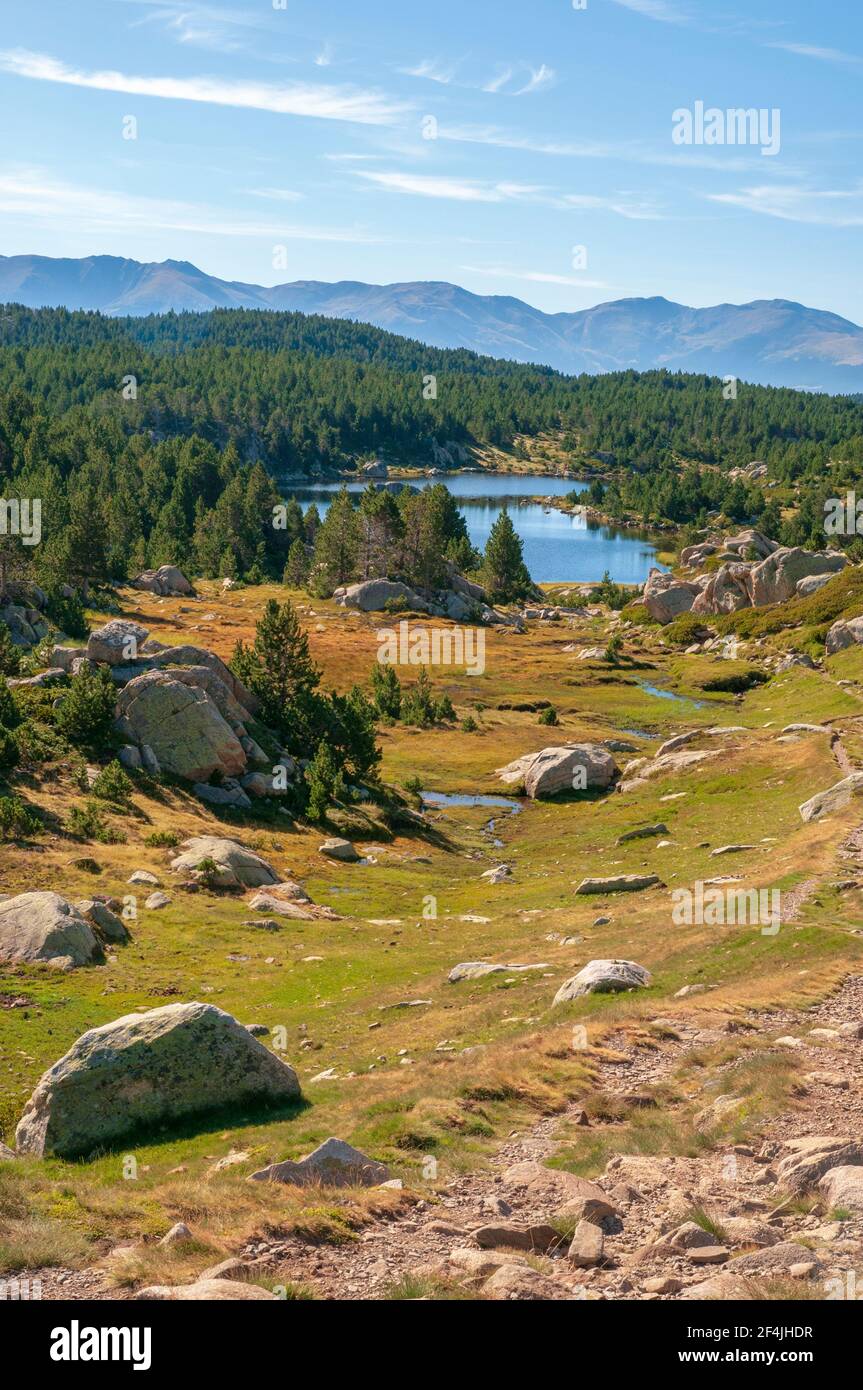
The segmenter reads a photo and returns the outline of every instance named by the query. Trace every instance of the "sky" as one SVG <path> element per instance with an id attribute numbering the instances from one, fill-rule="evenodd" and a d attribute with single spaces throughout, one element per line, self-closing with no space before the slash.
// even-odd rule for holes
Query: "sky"
<path id="1" fill-rule="evenodd" d="M 224 4 L 176 0 L 2 0 L 0 55 L 0 254 L 119 255 L 146 261 L 187 260 L 222 278 L 269 285 L 290 280 L 448 280 L 485 295 L 514 295 L 552 313 L 635 295 L 659 295 L 694 306 L 776 297 L 795 300 L 863 323 L 861 240 L 863 229 L 863 4 L 852 0 L 531 0 L 237 0 Z M 725 114 L 738 108 L 761 114 L 745 131 Z"/>

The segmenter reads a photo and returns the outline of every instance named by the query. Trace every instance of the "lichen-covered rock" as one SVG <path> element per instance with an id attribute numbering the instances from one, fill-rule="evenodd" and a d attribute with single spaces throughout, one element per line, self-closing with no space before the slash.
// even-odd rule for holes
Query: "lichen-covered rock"
<path id="1" fill-rule="evenodd" d="M 594 960 L 561 986 L 553 1001 L 554 1006 L 589 994 L 615 992 L 648 986 L 653 978 L 647 969 L 634 962 L 623 960 Z"/>
<path id="2" fill-rule="evenodd" d="M 726 563 L 709 576 L 703 588 L 693 602 L 691 612 L 698 614 L 713 614 L 732 613 L 751 606 L 749 587 L 751 566 L 744 563 Z"/>
<path id="3" fill-rule="evenodd" d="M 217 886 L 235 888 L 243 887 L 252 888 L 278 884 L 279 876 L 269 863 L 259 855 L 233 840 L 209 836 L 196 836 L 182 842 L 183 853 L 171 860 L 171 868 L 174 873 L 194 874 L 203 861 L 212 861 L 217 869 L 209 875 L 209 881 Z"/>
<path id="4" fill-rule="evenodd" d="M 132 1133 L 215 1107 L 258 1101 L 284 1102 L 296 1098 L 301 1092 L 295 1072 L 250 1035 L 233 1017 L 212 1005 L 195 1002 L 170 1005 L 141 1014 L 131 1014 L 84 1033 L 64 1056 L 43 1075 L 26 1107 L 16 1131 L 17 1152 L 77 1157 L 112 1143 Z"/>
<path id="5" fill-rule="evenodd" d="M 125 736 L 151 749 L 163 769 L 191 782 L 207 782 L 216 771 L 229 778 L 246 771 L 246 755 L 238 738 L 206 691 L 161 671 L 150 671 L 132 679 L 119 694 L 117 703 L 118 727 Z"/>
<path id="6" fill-rule="evenodd" d="M 75 904 L 76 909 L 91 925 L 104 941 L 119 944 L 126 944 L 130 939 L 130 935 L 123 921 L 103 902 L 97 899 L 88 899 Z"/>
<path id="7" fill-rule="evenodd" d="M 38 891 L 20 894 L 0 902 L 0 960 L 35 962 L 42 961 L 59 968 L 67 969 L 101 962 L 104 958 L 102 946 L 92 927 L 79 910 L 56 892 Z"/>
<path id="8" fill-rule="evenodd" d="M 115 667 L 136 660 L 143 643 L 147 640 L 148 631 L 137 622 L 123 619 L 114 619 L 90 634 L 86 649 L 86 657 L 93 662 L 103 662 Z"/>

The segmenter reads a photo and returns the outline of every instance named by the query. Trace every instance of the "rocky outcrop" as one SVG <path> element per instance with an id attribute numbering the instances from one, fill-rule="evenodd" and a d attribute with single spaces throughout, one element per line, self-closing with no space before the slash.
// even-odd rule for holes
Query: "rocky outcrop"
<path id="1" fill-rule="evenodd" d="M 797 548 L 780 547 L 752 570 L 749 579 L 750 600 L 753 608 L 786 601 L 794 596 L 798 582 L 802 579 L 814 575 L 834 574 L 846 567 L 847 559 L 843 554 L 836 552 L 812 552 Z"/>
<path id="2" fill-rule="evenodd" d="M 608 749 L 599 744 L 585 743 L 550 747 L 524 756 L 497 770 L 496 775 L 505 783 L 515 786 L 523 785 L 525 793 L 533 799 L 551 797 L 565 791 L 592 789 L 607 789 L 618 773 L 617 764 Z"/>
<path id="3" fill-rule="evenodd" d="M 575 890 L 577 895 L 588 895 L 642 891 L 660 883 L 660 878 L 656 874 L 640 875 L 622 874 L 609 877 L 592 877 L 583 879 Z"/>
<path id="4" fill-rule="evenodd" d="M 561 986 L 553 1001 L 554 1006 L 593 993 L 617 992 L 649 986 L 653 977 L 645 967 L 631 961 L 621 960 L 594 960 Z"/>
<path id="5" fill-rule="evenodd" d="M 16 1132 L 17 1152 L 39 1155 L 53 1153 L 69 1158 L 87 1154 L 145 1128 L 167 1124 L 189 1115 L 233 1103 L 284 1102 L 298 1098 L 301 1089 L 294 1071 L 257 1041 L 238 1021 L 213 1005 L 194 1002 L 169 1005 L 141 1014 L 130 1014 L 81 1035 L 67 1054 L 44 1074 L 28 1102 Z"/>
<path id="6" fill-rule="evenodd" d="M 782 1186 L 793 1192 L 802 1192 L 814 1188 L 831 1169 L 863 1166 L 863 1139 L 848 1137 L 829 1136 L 810 1136 L 788 1140 L 783 1145 L 783 1156 L 776 1167 L 777 1179 Z"/>
<path id="7" fill-rule="evenodd" d="M 171 860 L 172 872 L 203 878 L 215 886 L 229 888 L 256 888 L 279 884 L 279 875 L 262 857 L 233 840 L 208 836 L 196 836 L 182 842 L 182 853 Z M 198 874 L 198 865 L 209 860 L 216 867 L 208 874 Z"/>
<path id="8" fill-rule="evenodd" d="M 354 863 L 359 862 L 360 856 L 352 843 L 344 838 L 334 837 L 327 840 L 319 846 L 319 852 L 327 858 L 341 862 Z"/>
<path id="9" fill-rule="evenodd" d="M 148 1286 L 136 1292 L 133 1296 L 136 1301 L 278 1301 L 279 1295 L 271 1292 L 259 1285 L 242 1281 L 217 1278 L 199 1280 L 189 1285 L 158 1285 Z"/>
<path id="10" fill-rule="evenodd" d="M 389 1180 L 390 1174 L 388 1167 L 370 1158 L 344 1141 L 331 1137 L 303 1159 L 296 1161 L 289 1160 L 271 1165 L 250 1175 L 252 1180 L 283 1183 L 298 1186 L 317 1184 L 328 1186 L 376 1186 Z"/>
<path id="11" fill-rule="evenodd" d="M 845 808 L 853 798 L 863 794 L 863 772 L 856 772 L 842 779 L 831 787 L 813 796 L 799 807 L 799 812 L 804 822 L 816 820 Z"/>
<path id="12" fill-rule="evenodd" d="M 149 671 L 131 680 L 119 694 L 117 706 L 117 728 L 128 741 L 151 748 L 161 768 L 191 782 L 206 782 L 217 772 L 228 778 L 246 772 L 247 755 L 239 739 L 206 691 L 162 671 Z"/>
<path id="13" fill-rule="evenodd" d="M 706 582 L 692 604 L 692 612 L 698 614 L 718 614 L 735 612 L 751 606 L 749 584 L 752 566 L 744 563 L 729 563 L 723 565 L 715 572 L 709 575 Z"/>
<path id="14" fill-rule="evenodd" d="M 634 759 L 624 768 L 623 779 L 617 785 L 618 792 L 625 793 L 642 785 L 647 781 L 666 776 L 671 776 L 695 766 L 704 761 L 721 756 L 717 751 L 670 752 L 652 759 L 642 758 Z"/>
<path id="15" fill-rule="evenodd" d="M 670 622 L 681 613 L 689 611 L 700 591 L 700 586 L 696 583 L 681 579 L 657 569 L 652 569 L 644 587 L 642 600 L 649 613 L 655 620 L 664 625 Z"/>
<path id="16" fill-rule="evenodd" d="M 0 961 L 45 962 L 57 968 L 68 969 L 99 963 L 104 959 L 102 943 L 92 925 L 79 910 L 57 893 L 45 891 L 23 893 L 0 902 Z"/>
<path id="17" fill-rule="evenodd" d="M 532 964 L 492 964 L 484 962 L 464 962 L 455 966 L 450 972 L 448 978 L 448 983 L 456 983 L 484 978 L 492 974 L 507 973 L 525 973 L 538 970 L 549 970 L 549 965 L 544 963 Z"/>
<path id="18" fill-rule="evenodd" d="M 336 590 L 334 596 L 337 602 L 346 607 L 353 608 L 363 612 L 383 611 L 389 603 L 397 602 L 406 609 L 428 612 L 430 605 L 405 584 L 383 578 L 371 579 Z"/>
<path id="19" fill-rule="evenodd" d="M 132 586 L 138 589 L 150 592 L 163 597 L 190 596 L 196 591 L 177 566 L 165 564 L 155 570 L 147 570 L 138 575 L 132 582 Z"/>

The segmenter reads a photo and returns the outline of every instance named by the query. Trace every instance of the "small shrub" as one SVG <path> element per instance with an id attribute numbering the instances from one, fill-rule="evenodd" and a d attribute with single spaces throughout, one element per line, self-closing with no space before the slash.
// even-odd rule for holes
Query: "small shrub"
<path id="1" fill-rule="evenodd" d="M 155 831 L 146 836 L 143 842 L 145 846 L 156 848 L 175 848 L 179 843 L 179 838 L 174 832 L 168 831 Z"/>
<path id="2" fill-rule="evenodd" d="M 133 789 L 133 783 L 117 760 L 114 760 L 98 773 L 92 787 L 92 792 L 95 797 L 123 806 L 127 806 Z"/>
<path id="3" fill-rule="evenodd" d="M 559 722 L 557 711 L 553 706 L 549 706 L 542 710 L 539 716 L 539 724 L 543 726 L 557 726 Z"/>
<path id="4" fill-rule="evenodd" d="M 17 795 L 0 797 L 0 838 L 6 840 L 25 839 L 41 833 L 43 829 L 42 823 Z"/>
<path id="5" fill-rule="evenodd" d="M 9 629 L 4 623 L 0 622 L 0 675 L 16 676 L 20 669 L 20 650 L 13 644 Z"/>
<path id="6" fill-rule="evenodd" d="M 110 675 L 104 668 L 97 672 L 84 671 L 73 679 L 55 715 L 56 725 L 60 732 L 74 744 L 99 745 L 106 741 L 113 724 L 117 693 Z"/>
<path id="7" fill-rule="evenodd" d="M 0 772 L 8 771 L 19 763 L 20 754 L 16 736 L 7 729 L 0 727 Z"/>
<path id="8" fill-rule="evenodd" d="M 105 819 L 101 808 L 96 801 L 88 798 L 83 807 L 74 807 L 67 816 L 65 826 L 68 833 L 74 838 L 84 840 L 93 840 L 105 844 L 125 843 L 125 837 L 111 826 Z"/>
<path id="9" fill-rule="evenodd" d="M 469 733 L 475 732 L 480 728 L 476 720 L 472 715 L 467 715 L 460 725 L 462 732 Z"/>

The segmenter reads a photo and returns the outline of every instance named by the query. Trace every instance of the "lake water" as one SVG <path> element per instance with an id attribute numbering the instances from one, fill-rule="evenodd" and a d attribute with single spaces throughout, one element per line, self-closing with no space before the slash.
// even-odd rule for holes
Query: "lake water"
<path id="1" fill-rule="evenodd" d="M 524 560 L 533 579 L 541 583 L 580 583 L 600 580 L 606 570 L 617 583 L 642 584 L 655 562 L 655 550 L 648 536 L 585 522 L 583 517 L 569 515 L 528 499 L 537 496 L 559 496 L 586 489 L 586 483 L 545 475 L 502 475 L 461 473 L 413 480 L 411 485 L 423 488 L 442 481 L 457 500 L 466 521 L 471 541 L 477 549 L 483 550 L 493 524 L 504 504 L 508 507 L 514 525 L 523 542 Z M 295 495 L 305 508 L 313 500 L 323 516 L 327 510 L 332 494 L 340 489 L 339 481 L 312 485 L 284 483 L 285 496 Z M 349 492 L 361 492 L 366 484 L 359 482 L 347 484 Z"/>

